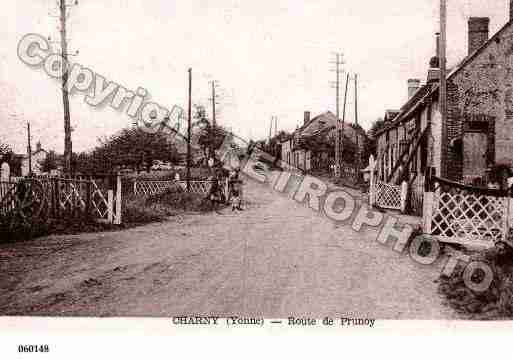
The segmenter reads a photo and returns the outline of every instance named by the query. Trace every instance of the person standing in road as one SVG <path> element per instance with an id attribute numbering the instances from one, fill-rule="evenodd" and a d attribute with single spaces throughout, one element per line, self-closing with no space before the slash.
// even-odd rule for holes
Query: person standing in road
<path id="1" fill-rule="evenodd" d="M 229 195 L 230 201 L 232 205 L 232 211 L 236 210 L 243 210 L 242 205 L 243 192 L 242 187 L 242 180 L 240 174 L 240 169 L 236 169 L 230 174 L 229 185 Z"/>

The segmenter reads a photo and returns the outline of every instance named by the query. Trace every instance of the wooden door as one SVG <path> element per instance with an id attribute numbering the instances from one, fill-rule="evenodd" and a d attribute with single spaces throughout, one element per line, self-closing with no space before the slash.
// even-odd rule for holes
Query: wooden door
<path id="1" fill-rule="evenodd" d="M 469 177 L 473 178 L 478 177 L 484 178 L 485 177 L 487 165 L 486 156 L 488 144 L 487 133 L 471 132 L 469 133 L 465 133 L 463 141 L 463 150 L 464 154 L 463 173 L 464 178 Z"/>

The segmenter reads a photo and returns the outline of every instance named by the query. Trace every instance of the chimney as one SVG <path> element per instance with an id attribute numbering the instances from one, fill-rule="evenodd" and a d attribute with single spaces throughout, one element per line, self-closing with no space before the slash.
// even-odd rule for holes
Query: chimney
<path id="1" fill-rule="evenodd" d="M 304 111 L 304 123 L 302 124 L 305 124 L 309 122 L 310 120 L 310 111 Z"/>
<path id="2" fill-rule="evenodd" d="M 420 80 L 418 79 L 409 79 L 407 83 L 408 83 L 408 100 L 409 98 L 410 100 L 420 87 Z"/>
<path id="3" fill-rule="evenodd" d="M 440 79 L 440 56 L 439 58 L 440 52 L 440 33 L 435 33 L 436 39 L 436 52 L 435 56 L 431 58 L 429 65 L 430 65 L 428 70 L 427 81 L 428 84 L 439 81 Z"/>
<path id="4" fill-rule="evenodd" d="M 438 31 L 436 34 L 435 32 L 436 42 L 436 53 L 435 55 L 439 60 L 440 56 L 440 34 Z M 437 67 L 439 67 L 438 65 Z"/>
<path id="5" fill-rule="evenodd" d="M 468 21 L 468 55 L 472 54 L 486 42 L 489 38 L 489 27 L 490 19 L 487 17 L 471 17 Z"/>
<path id="6" fill-rule="evenodd" d="M 41 143 L 38 141 L 36 144 L 36 152 L 39 151 L 41 151 L 42 147 L 41 148 Z"/>

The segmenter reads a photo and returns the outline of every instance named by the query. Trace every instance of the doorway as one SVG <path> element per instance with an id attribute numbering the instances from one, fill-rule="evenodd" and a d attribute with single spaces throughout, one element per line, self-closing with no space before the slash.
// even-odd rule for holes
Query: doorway
<path id="1" fill-rule="evenodd" d="M 484 179 L 486 175 L 487 163 L 488 137 L 487 133 L 479 132 L 465 132 L 463 140 L 463 179 L 474 179 L 479 178 Z"/>

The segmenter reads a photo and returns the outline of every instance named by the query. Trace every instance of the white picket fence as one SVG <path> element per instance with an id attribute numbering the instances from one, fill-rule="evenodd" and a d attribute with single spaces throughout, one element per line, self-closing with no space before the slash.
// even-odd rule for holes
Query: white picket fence
<path id="1" fill-rule="evenodd" d="M 423 226 L 423 232 L 442 242 L 463 244 L 468 245 L 474 244 L 483 247 L 491 247 L 498 242 L 508 242 L 512 219 L 513 202 L 505 191 L 477 188 L 459 184 L 438 178 L 433 178 L 430 191 L 424 193 Z"/>

